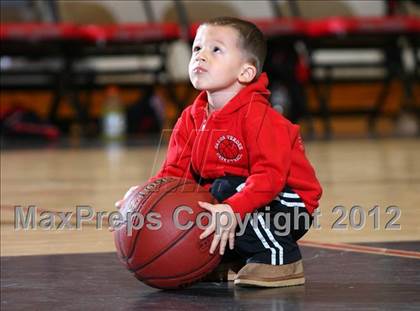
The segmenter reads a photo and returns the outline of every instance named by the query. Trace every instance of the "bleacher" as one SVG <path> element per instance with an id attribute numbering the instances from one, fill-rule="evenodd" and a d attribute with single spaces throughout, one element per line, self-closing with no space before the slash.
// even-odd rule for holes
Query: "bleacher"
<path id="1" fill-rule="evenodd" d="M 366 118 L 367 132 L 373 134 L 378 118 L 385 116 L 395 119 L 401 111 L 413 111 L 420 120 L 419 104 L 415 97 L 415 86 L 419 81 L 419 55 L 420 19 L 407 10 L 402 12 L 398 1 L 384 1 L 385 12 L 383 16 L 332 16 L 313 18 L 305 18 L 305 3 L 291 0 L 286 3 L 272 0 L 261 2 L 272 12 L 270 17 L 251 18 L 262 30 L 268 39 L 269 51 L 265 69 L 271 78 L 272 102 L 294 122 L 307 122 L 308 133 L 313 133 L 313 120 L 319 118 L 323 125 L 323 136 L 328 137 L 332 136 L 331 117 L 357 115 Z M 156 86 L 162 86 L 178 114 L 187 103 L 189 95 L 180 96 L 175 89 L 176 80 L 171 76 L 167 64 L 171 44 L 181 41 L 190 43 L 199 24 L 188 12 L 188 3 L 176 0 L 172 2 L 176 15 L 176 21 L 157 20 L 152 1 L 140 1 L 146 21 L 139 23 L 112 23 L 107 22 L 78 23 L 74 21 L 63 21 L 60 17 L 60 3 L 47 0 L 39 11 L 48 17 L 19 22 L 2 20 L 0 27 L 1 87 L 3 93 L 12 90 L 45 90 L 54 94 L 48 106 L 48 121 L 55 125 L 60 122 L 58 113 L 59 107 L 65 98 L 74 111 L 74 121 L 84 127 L 92 117 L 90 113 L 90 92 L 112 85 L 117 85 L 123 88 L 141 89 L 150 98 L 156 90 Z M 372 82 L 380 84 L 381 88 L 376 97 L 343 109 L 335 109 L 330 97 L 332 86 L 339 84 L 364 84 Z M 398 110 L 388 114 L 384 109 L 391 85 L 395 81 L 401 84 L 403 92 Z M 2 10 L 12 8 L 19 10 L 10 0 L 2 3 Z M 35 2 L 25 1 L 25 10 L 36 9 Z M 408 53 L 412 61 L 411 67 L 405 64 L 404 57 Z M 312 95 L 313 103 L 309 104 L 308 89 Z"/>

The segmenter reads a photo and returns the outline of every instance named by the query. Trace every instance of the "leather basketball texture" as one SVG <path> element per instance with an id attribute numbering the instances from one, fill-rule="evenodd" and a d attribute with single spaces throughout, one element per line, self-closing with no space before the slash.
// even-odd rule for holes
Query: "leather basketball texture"
<path id="1" fill-rule="evenodd" d="M 139 187 L 125 199 L 120 211 L 124 217 L 125 223 L 114 232 L 114 239 L 119 258 L 129 270 L 133 272 L 137 279 L 153 287 L 164 289 L 169 289 L 186 287 L 201 279 L 210 272 L 220 263 L 221 257 L 216 250 L 212 256 L 209 251 L 213 235 L 200 241 L 199 236 L 204 230 L 198 226 L 197 215 L 205 210 L 198 206 L 198 201 L 213 203 L 213 198 L 209 192 L 194 181 L 171 177 L 165 177 Z M 135 212 L 140 213 L 138 217 L 132 219 L 133 225 L 138 227 L 132 229 L 131 235 L 127 229 L 127 218 Z M 200 223 L 205 226 L 209 217 L 202 217 Z M 152 212 L 154 221 L 147 221 Z M 160 222 L 158 227 L 156 220 Z"/>

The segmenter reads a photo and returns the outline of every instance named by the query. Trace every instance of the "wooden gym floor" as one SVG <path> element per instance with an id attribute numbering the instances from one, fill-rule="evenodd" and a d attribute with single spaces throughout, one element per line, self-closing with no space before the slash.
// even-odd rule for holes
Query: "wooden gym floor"
<path id="1" fill-rule="evenodd" d="M 96 212 L 110 212 L 114 210 L 113 203 L 122 196 L 129 186 L 141 183 L 157 170 L 164 157 L 165 149 L 154 146 L 131 147 L 57 148 L 1 150 L 1 310 L 45 309 L 80 310 L 129 310 L 134 309 L 161 310 L 214 310 L 221 309 L 244 310 L 266 309 L 275 310 L 344 310 L 355 309 L 384 310 L 389 309 L 420 310 L 420 304 L 420 156 L 420 141 L 416 139 L 391 139 L 369 140 L 352 140 L 315 141 L 306 144 L 308 155 L 315 167 L 324 189 L 318 228 L 313 228 L 301 241 L 307 284 L 303 286 L 277 289 L 252 289 L 236 288 L 230 283 L 199 283 L 188 289 L 177 291 L 161 291 L 150 288 L 137 281 L 119 262 L 116 256 L 112 236 L 108 231 L 105 216 L 102 230 L 96 228 L 97 218 L 83 224 L 81 229 L 75 229 L 75 217 L 71 217 L 72 228 L 49 230 L 40 229 L 18 230 L 14 229 L 15 207 L 35 206 L 38 221 L 43 212 L 75 212 L 77 206 L 89 206 Z M 358 228 L 360 212 L 365 215 L 365 225 Z M 346 211 L 345 217 L 339 221 L 339 209 Z M 344 229 L 332 228 L 338 221 Z M 393 220 L 397 209 L 402 212 Z"/>

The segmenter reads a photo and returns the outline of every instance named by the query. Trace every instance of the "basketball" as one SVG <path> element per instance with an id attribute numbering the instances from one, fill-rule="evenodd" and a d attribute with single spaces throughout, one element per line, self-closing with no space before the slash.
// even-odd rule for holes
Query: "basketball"
<path id="1" fill-rule="evenodd" d="M 208 225 L 208 218 L 200 217 L 201 223 L 197 223 L 197 215 L 205 210 L 198 206 L 198 201 L 213 203 L 213 198 L 208 191 L 193 181 L 171 177 L 159 179 L 139 187 L 129 193 L 121 207 L 120 212 L 124 219 L 122 224 L 114 233 L 114 239 L 118 255 L 123 264 L 133 273 L 137 279 L 152 287 L 163 289 L 170 289 L 186 287 L 201 279 L 219 264 L 221 257 L 217 252 L 210 255 L 209 251 L 213 235 L 200 241 L 199 236 L 203 231 L 202 225 Z M 138 213 L 136 217 L 132 217 L 133 213 Z"/>

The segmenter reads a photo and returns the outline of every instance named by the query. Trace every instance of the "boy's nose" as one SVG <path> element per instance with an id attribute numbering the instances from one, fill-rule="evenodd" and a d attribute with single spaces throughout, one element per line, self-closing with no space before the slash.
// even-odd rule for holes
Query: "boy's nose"
<path id="1" fill-rule="evenodd" d="M 199 52 L 196 56 L 196 60 L 199 61 L 205 62 L 207 59 L 204 53 L 202 51 L 200 54 Z"/>

